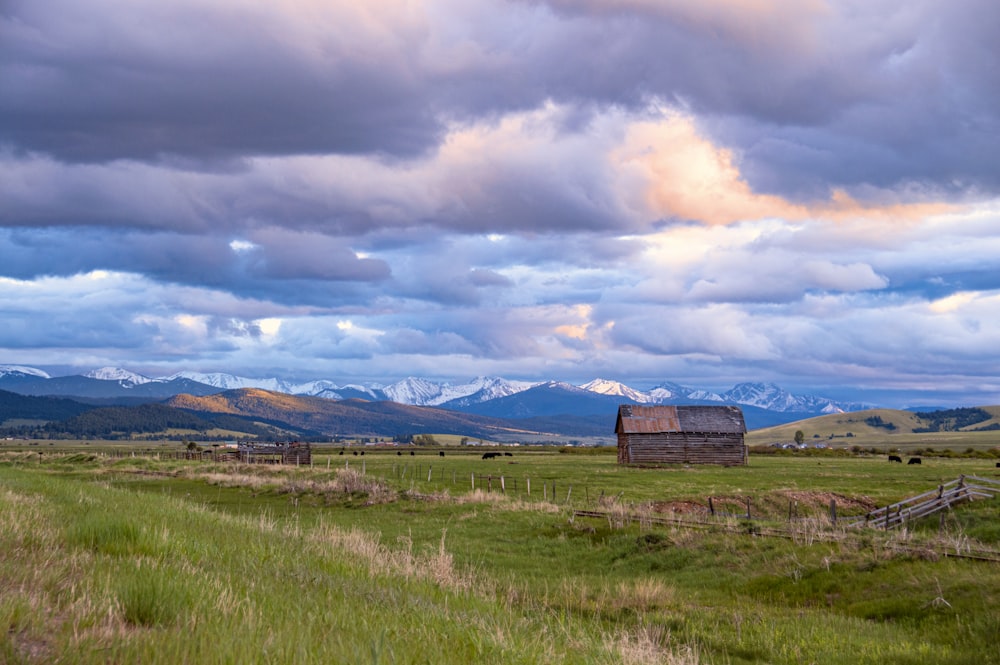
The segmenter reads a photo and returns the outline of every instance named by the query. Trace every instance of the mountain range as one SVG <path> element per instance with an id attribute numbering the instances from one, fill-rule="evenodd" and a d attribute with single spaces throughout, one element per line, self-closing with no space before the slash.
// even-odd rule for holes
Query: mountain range
<path id="1" fill-rule="evenodd" d="M 278 378 L 250 378 L 221 373 L 181 372 L 162 377 L 148 377 L 122 368 L 104 367 L 81 375 L 52 376 L 39 369 L 16 365 L 0 365 L 0 389 L 23 395 L 68 397 L 96 404 L 135 404 L 167 400 L 179 395 L 205 397 L 226 391 L 256 389 L 300 397 L 321 398 L 328 401 L 361 400 L 368 402 L 389 402 L 407 406 L 429 407 L 494 419 L 613 418 L 619 404 L 736 404 L 743 408 L 748 427 L 759 428 L 826 414 L 869 409 L 872 405 L 839 401 L 811 395 L 795 395 L 771 383 L 741 383 L 724 392 L 717 392 L 665 382 L 646 390 L 636 389 L 616 381 L 597 379 L 579 386 L 557 381 L 536 382 L 514 381 L 498 377 L 480 377 L 465 383 L 435 382 L 412 376 L 391 384 L 342 384 L 329 380 L 294 382 Z"/>

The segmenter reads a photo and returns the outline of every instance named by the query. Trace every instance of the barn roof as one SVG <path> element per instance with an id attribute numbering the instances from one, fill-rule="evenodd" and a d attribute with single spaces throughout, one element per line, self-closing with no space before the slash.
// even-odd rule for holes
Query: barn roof
<path id="1" fill-rule="evenodd" d="M 740 434 L 747 432 L 741 408 L 734 406 L 662 406 L 620 405 L 615 433 L 634 434 L 673 433 L 689 432 Z"/>

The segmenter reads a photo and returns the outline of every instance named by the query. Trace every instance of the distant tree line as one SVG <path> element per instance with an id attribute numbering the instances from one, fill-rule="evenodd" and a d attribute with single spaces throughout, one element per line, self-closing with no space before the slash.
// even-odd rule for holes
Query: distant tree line
<path id="1" fill-rule="evenodd" d="M 930 422 L 927 427 L 914 428 L 914 433 L 925 433 L 945 431 L 956 431 L 991 419 L 992 415 L 983 409 L 976 407 L 967 407 L 927 412 L 916 412 L 915 415 L 921 419 Z M 993 425 L 982 429 L 997 429 Z"/>
<path id="2" fill-rule="evenodd" d="M 873 415 L 873 416 L 866 418 L 864 422 L 868 425 L 873 427 L 886 429 L 892 432 L 898 428 L 894 423 L 883 420 L 879 415 Z"/>
<path id="3" fill-rule="evenodd" d="M 198 432 L 198 438 L 206 441 L 227 440 L 233 438 L 233 434 L 207 435 L 210 430 L 225 430 L 264 440 L 282 440 L 290 437 L 289 428 L 254 421 L 247 418 L 227 414 L 197 413 L 158 404 L 92 408 L 62 420 L 52 420 L 42 425 L 25 425 L 0 429 L 0 434 L 7 436 L 47 439 L 93 439 L 122 440 L 155 435 L 163 440 L 183 440 L 191 436 L 190 432 Z M 297 431 L 290 435 L 305 440 L 325 437 L 315 432 Z M 171 434 L 169 430 L 185 430 L 185 433 Z"/>

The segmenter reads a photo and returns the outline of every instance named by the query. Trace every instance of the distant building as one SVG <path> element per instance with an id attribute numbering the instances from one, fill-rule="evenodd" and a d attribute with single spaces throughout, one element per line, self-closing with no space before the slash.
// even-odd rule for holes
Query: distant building
<path id="1" fill-rule="evenodd" d="M 618 441 L 618 463 L 623 464 L 717 464 L 726 466 L 745 465 L 749 462 L 745 438 L 746 428 L 741 408 L 734 406 L 658 406 L 620 405 L 615 429 Z"/>

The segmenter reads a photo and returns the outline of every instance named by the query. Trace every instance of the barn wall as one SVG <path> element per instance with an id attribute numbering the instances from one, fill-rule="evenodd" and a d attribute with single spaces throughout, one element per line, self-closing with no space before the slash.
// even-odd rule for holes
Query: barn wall
<path id="1" fill-rule="evenodd" d="M 687 463 L 696 464 L 719 464 L 729 466 L 746 464 L 746 451 L 742 435 L 731 434 L 671 433 L 641 434 L 626 434 L 620 433 L 618 437 L 619 443 L 619 462 L 637 464 Z"/>

